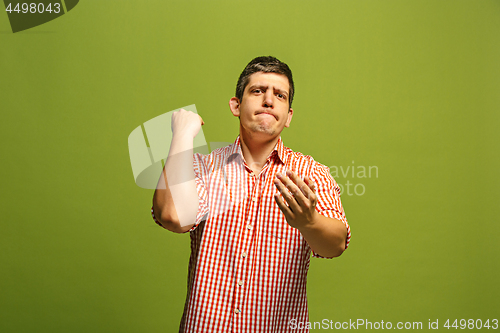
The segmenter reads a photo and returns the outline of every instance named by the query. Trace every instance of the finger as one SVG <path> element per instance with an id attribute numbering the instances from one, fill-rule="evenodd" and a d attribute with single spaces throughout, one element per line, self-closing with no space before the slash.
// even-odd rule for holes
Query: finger
<path id="1" fill-rule="evenodd" d="M 302 191 L 303 191 L 304 186 L 307 187 L 307 184 L 294 172 L 290 170 L 287 170 L 286 174 L 293 183 Z"/>
<path id="2" fill-rule="evenodd" d="M 276 194 L 274 196 L 276 202 L 278 206 L 285 216 L 285 217 L 287 220 L 291 218 L 293 213 L 290 209 L 283 201 L 279 196 L 280 195 Z"/>
<path id="3" fill-rule="evenodd" d="M 287 174 L 293 182 L 297 190 L 295 190 L 296 191 L 300 192 L 300 194 L 294 192 L 294 191 L 294 187 L 291 187 L 293 190 L 291 190 L 295 197 L 300 203 L 302 205 L 308 204 L 308 200 L 310 200 L 313 194 L 314 194 L 307 184 L 303 181 L 298 176 L 295 172 L 289 170 L 288 169 Z"/>
<path id="4" fill-rule="evenodd" d="M 289 190 L 292 192 L 296 192 L 298 190 L 300 191 L 299 186 L 305 184 L 300 180 L 296 181 L 298 177 L 294 177 L 294 174 L 287 170 L 286 174 L 277 173 L 276 175 L 287 188 Z"/>
<path id="5" fill-rule="evenodd" d="M 315 191 L 315 185 L 313 181 L 307 176 L 305 176 L 304 179 L 305 182 L 314 193 Z"/>
<path id="6" fill-rule="evenodd" d="M 289 175 L 291 179 L 297 186 L 300 190 L 300 195 L 294 193 L 295 197 L 301 206 L 302 207 L 308 209 L 312 206 L 315 207 L 317 199 L 315 193 L 309 186 L 306 180 L 306 176 L 309 182 L 312 183 L 306 175 L 303 182 L 300 178 L 295 172 L 291 171 L 287 171 L 287 175 Z"/>
<path id="7" fill-rule="evenodd" d="M 301 212 L 299 203 L 297 202 L 295 197 L 293 196 L 285 185 L 282 181 L 285 177 L 279 176 L 277 173 L 277 177 L 282 177 L 283 178 L 276 178 L 274 182 L 278 190 L 288 204 L 292 212 L 297 213 Z M 296 192 L 300 192 L 297 188 Z"/>
<path id="8" fill-rule="evenodd" d="M 305 195 L 309 200 L 313 206 L 315 206 L 317 202 L 316 190 L 314 182 L 307 176 L 305 176 L 304 179 L 304 181 L 306 185 L 303 189 L 305 193 Z"/>
<path id="9" fill-rule="evenodd" d="M 201 116 L 198 115 L 199 119 L 200 119 L 201 125 L 204 125 L 204 122 Z"/>
<path id="10" fill-rule="evenodd" d="M 297 212 L 297 208 L 304 207 L 302 206 L 307 206 L 307 199 L 299 188 L 294 182 L 294 181 L 285 175 L 278 173 L 277 174 L 278 179 L 280 180 L 291 195 L 290 197 L 284 195 L 285 200 L 293 200 L 297 202 L 297 206 L 295 206 L 293 202 L 289 202 L 292 209 Z M 302 182 L 303 186 L 306 185 Z"/>

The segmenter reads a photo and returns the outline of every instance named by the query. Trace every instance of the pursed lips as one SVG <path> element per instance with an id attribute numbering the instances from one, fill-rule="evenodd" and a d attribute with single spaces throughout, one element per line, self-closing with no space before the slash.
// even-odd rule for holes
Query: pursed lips
<path id="1" fill-rule="evenodd" d="M 260 111 L 256 113 L 256 115 L 263 114 L 263 113 L 266 114 L 273 116 L 277 121 L 277 117 L 273 114 L 269 112 L 265 111 Z"/>

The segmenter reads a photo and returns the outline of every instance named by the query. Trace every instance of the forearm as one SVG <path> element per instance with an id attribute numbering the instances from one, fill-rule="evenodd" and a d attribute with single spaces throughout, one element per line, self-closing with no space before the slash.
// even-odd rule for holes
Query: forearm
<path id="1" fill-rule="evenodd" d="M 185 135 L 181 134 L 174 134 L 165 166 L 159 180 L 153 199 L 153 210 L 156 217 L 163 226 L 168 229 L 175 232 L 183 232 L 188 230 L 194 225 L 199 204 L 193 167 L 193 136 Z"/>
<path id="2" fill-rule="evenodd" d="M 317 254 L 328 258 L 337 257 L 341 255 L 345 249 L 347 234 L 347 230 L 344 224 L 339 220 L 326 217 L 316 212 L 313 219 L 312 223 L 306 225 L 302 227 L 298 228 L 301 233 L 311 248 Z"/>

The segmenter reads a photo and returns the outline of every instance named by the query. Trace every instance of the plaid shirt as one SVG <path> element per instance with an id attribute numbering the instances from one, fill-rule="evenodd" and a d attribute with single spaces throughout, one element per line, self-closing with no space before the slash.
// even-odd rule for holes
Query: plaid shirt
<path id="1" fill-rule="evenodd" d="M 294 171 L 302 179 L 307 175 L 316 185 L 317 202 L 316 209 L 322 215 L 342 221 L 348 230 L 346 248 L 350 239 L 350 230 L 340 200 L 340 190 L 327 167 L 302 154 L 283 146 L 281 137 L 259 175 L 254 174 L 244 161 L 238 136 L 234 144 L 218 149 L 207 155 L 195 154 L 194 165 L 195 179 L 199 196 L 199 206 L 196 223 L 190 231 L 191 241 L 191 253 L 188 280 L 188 293 L 179 332 L 263 332 L 268 333 L 301 332 L 290 327 L 290 320 L 295 319 L 297 323 L 308 321 L 306 278 L 311 255 L 321 257 L 313 252 L 298 230 L 289 226 L 272 196 L 279 192 L 273 182 L 277 172 L 284 173 L 288 170 Z"/>

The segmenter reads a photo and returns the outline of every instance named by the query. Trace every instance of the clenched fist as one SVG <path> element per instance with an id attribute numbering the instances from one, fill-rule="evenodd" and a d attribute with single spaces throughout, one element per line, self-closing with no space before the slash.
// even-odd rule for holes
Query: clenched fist
<path id="1" fill-rule="evenodd" d="M 194 138 L 198 133 L 204 123 L 203 119 L 197 114 L 193 112 L 180 109 L 179 111 L 173 112 L 171 124 L 173 136 L 180 135 L 186 135 Z"/>

